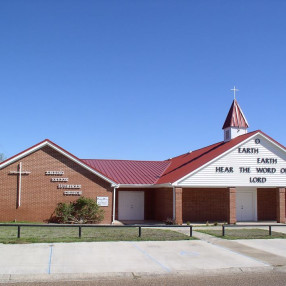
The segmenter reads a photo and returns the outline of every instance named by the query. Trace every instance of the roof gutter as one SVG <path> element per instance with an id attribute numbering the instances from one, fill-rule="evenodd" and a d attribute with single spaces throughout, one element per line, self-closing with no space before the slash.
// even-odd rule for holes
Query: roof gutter
<path id="1" fill-rule="evenodd" d="M 163 187 L 167 188 L 171 188 L 172 186 L 172 184 L 170 183 L 166 183 L 164 184 L 120 184 L 119 183 L 118 188 L 163 188 Z"/>

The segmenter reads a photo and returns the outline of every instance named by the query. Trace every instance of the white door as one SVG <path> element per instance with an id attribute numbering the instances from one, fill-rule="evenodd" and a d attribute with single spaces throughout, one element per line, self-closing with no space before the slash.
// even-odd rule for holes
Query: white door
<path id="1" fill-rule="evenodd" d="M 254 190 L 247 190 L 243 191 L 237 191 L 236 196 L 236 211 L 237 221 L 256 221 L 256 191 Z"/>
<path id="2" fill-rule="evenodd" d="M 144 220 L 144 192 L 142 191 L 119 191 L 118 213 L 119 220 Z"/>

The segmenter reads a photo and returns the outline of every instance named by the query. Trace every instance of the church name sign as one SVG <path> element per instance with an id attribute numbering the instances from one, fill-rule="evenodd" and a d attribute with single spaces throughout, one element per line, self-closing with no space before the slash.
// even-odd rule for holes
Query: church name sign
<path id="1" fill-rule="evenodd" d="M 59 184 L 58 187 L 58 189 L 80 189 L 81 187 L 81 185 L 75 185 L 71 184 L 67 185 L 65 184 Z"/>
<path id="2" fill-rule="evenodd" d="M 82 195 L 82 191 L 64 191 L 64 195 L 74 195 L 78 196 Z"/>
<path id="3" fill-rule="evenodd" d="M 282 174 L 286 174 L 286 168 L 278 168 L 278 169 L 272 166 L 270 168 L 269 165 L 274 165 L 278 163 L 278 159 L 276 158 L 271 158 L 257 157 L 255 162 L 257 166 L 255 167 L 243 166 L 239 166 L 238 168 L 238 172 L 241 173 L 248 174 L 255 173 L 255 171 L 257 175 L 249 177 L 249 183 L 265 183 L 267 182 L 267 178 L 263 176 L 260 175 L 265 174 L 274 174 L 278 172 Z M 235 173 L 235 168 L 231 166 L 215 166 L 215 172 L 217 173 L 221 173 L 228 174 Z M 238 148 L 237 151 L 240 154 L 259 154 L 259 148 Z M 255 141 L 256 145 L 260 143 L 260 139 L 259 141 Z M 268 166 L 263 166 L 263 165 L 267 165 Z"/>
<path id="4" fill-rule="evenodd" d="M 64 178 L 59 177 L 55 178 L 51 178 L 51 182 L 68 182 L 68 178 Z"/>
<path id="5" fill-rule="evenodd" d="M 47 171 L 46 170 L 45 175 L 50 176 L 60 176 L 58 177 L 52 177 L 50 181 L 53 182 L 68 182 L 69 180 L 69 178 L 65 177 L 59 177 L 64 175 L 64 171 Z M 57 187 L 59 189 L 81 189 L 81 185 L 79 184 L 58 184 Z M 82 195 L 82 191 L 75 191 L 67 190 L 62 193 L 65 195 L 75 195 L 77 196 Z"/>
<path id="6" fill-rule="evenodd" d="M 46 170 L 45 175 L 63 175 L 64 173 L 64 171 L 47 171 Z"/>

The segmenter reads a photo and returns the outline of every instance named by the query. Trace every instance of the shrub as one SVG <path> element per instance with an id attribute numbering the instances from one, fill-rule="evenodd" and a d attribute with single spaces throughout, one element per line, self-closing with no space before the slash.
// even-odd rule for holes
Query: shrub
<path id="1" fill-rule="evenodd" d="M 165 224 L 168 225 L 176 225 L 177 224 L 176 221 L 171 218 L 167 218 L 165 221 Z"/>
<path id="2" fill-rule="evenodd" d="M 97 205 L 96 201 L 90 198 L 80 197 L 79 199 L 73 202 L 67 203 L 58 203 L 58 204 L 55 210 L 55 217 L 52 219 L 59 223 L 77 223 L 84 224 L 88 223 L 91 224 L 98 223 L 102 221 L 104 217 L 104 211 Z"/>
<path id="3" fill-rule="evenodd" d="M 55 216 L 54 220 L 59 223 L 71 223 L 73 219 L 73 215 L 72 215 L 74 211 L 73 204 L 74 203 L 58 203 L 58 204 L 55 210 Z"/>

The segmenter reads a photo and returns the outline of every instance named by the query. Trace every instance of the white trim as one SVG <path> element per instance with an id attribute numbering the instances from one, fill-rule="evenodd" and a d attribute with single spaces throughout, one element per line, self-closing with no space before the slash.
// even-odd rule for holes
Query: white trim
<path id="1" fill-rule="evenodd" d="M 245 116 L 241 108 L 240 109 L 241 113 L 248 127 L 246 127 L 246 130 L 249 126 L 249 125 Z"/>
<path id="2" fill-rule="evenodd" d="M 176 197 L 175 190 L 175 186 L 173 186 L 173 219 L 175 222 L 176 218 Z"/>
<path id="3" fill-rule="evenodd" d="M 22 177 L 22 162 L 20 162 L 19 165 L 19 183 L 18 198 L 18 207 L 22 206 L 21 205 L 21 193 Z"/>
<path id="4" fill-rule="evenodd" d="M 118 188 L 161 188 L 165 187 L 170 188 L 172 187 L 172 184 L 170 183 L 166 183 L 164 184 L 118 184 Z"/>
<path id="5" fill-rule="evenodd" d="M 52 148 L 62 154 L 66 157 L 75 162 L 79 165 L 91 172 L 95 174 L 104 180 L 112 184 L 117 185 L 116 183 L 111 180 L 82 162 L 78 160 L 64 151 L 55 146 L 51 143 L 47 141 L 44 141 L 44 142 L 22 153 L 15 157 L 14 157 L 0 165 L 0 169 L 1 169 L 14 162 L 38 150 L 44 147 L 44 146 L 48 146 Z"/>
<path id="6" fill-rule="evenodd" d="M 104 176 L 100 173 L 96 171 L 82 162 L 78 160 L 66 153 L 62 150 L 54 146 L 48 142 L 47 141 L 47 145 L 53 148 L 70 159 L 86 169 L 90 171 L 98 176 L 103 179 L 107 181 L 112 184 L 116 184 L 115 182 Z"/>
<path id="7" fill-rule="evenodd" d="M 220 158 L 226 155 L 231 152 L 239 146 L 249 141 L 254 137 L 258 135 L 262 136 L 263 138 L 271 143 L 286 153 L 285 149 L 283 148 L 275 142 L 274 142 L 270 139 L 261 133 L 259 131 L 251 136 L 237 144 L 231 148 L 224 152 L 218 156 L 209 161 L 200 167 L 191 172 L 183 177 L 174 182 L 172 185 L 180 185 L 180 182 L 184 180 L 190 176 L 193 175 L 198 172 L 202 169 L 206 167 Z M 184 185 L 185 187 L 188 185 Z"/>
<path id="8" fill-rule="evenodd" d="M 115 218 L 116 206 L 116 188 L 117 188 L 119 187 L 115 186 L 113 188 L 113 201 L 112 216 L 112 224 L 116 223 L 115 222 Z"/>
<path id="9" fill-rule="evenodd" d="M 27 151 L 20 154 L 19 155 L 7 160 L 7 161 L 3 163 L 0 165 L 0 169 L 1 169 L 14 162 L 17 161 L 23 157 L 28 155 L 33 152 L 39 149 L 40 149 L 46 145 L 47 145 L 47 141 L 44 142 L 36 146 L 35 147 L 28 150 Z"/>

